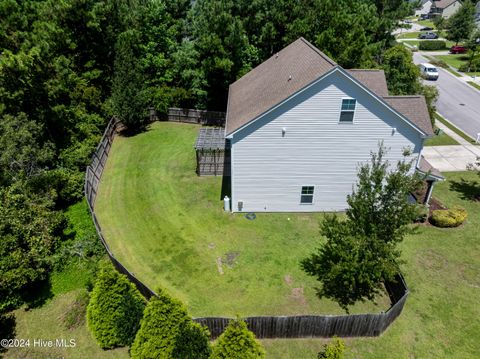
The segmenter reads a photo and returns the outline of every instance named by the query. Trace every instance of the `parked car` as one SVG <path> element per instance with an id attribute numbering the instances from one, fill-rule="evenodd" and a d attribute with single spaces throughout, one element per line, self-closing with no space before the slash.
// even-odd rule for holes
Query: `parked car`
<path id="1" fill-rule="evenodd" d="M 426 27 L 421 28 L 420 31 L 430 31 L 434 29 L 431 27 L 426 26 Z"/>
<path id="2" fill-rule="evenodd" d="M 439 75 L 438 69 L 433 65 L 429 63 L 423 63 L 419 65 L 421 74 L 422 77 L 428 80 L 434 80 L 434 81 L 438 79 Z"/>
<path id="3" fill-rule="evenodd" d="M 435 33 L 431 32 L 427 32 L 425 33 L 419 34 L 418 37 L 420 39 L 437 39 L 438 37 L 439 36 Z"/>
<path id="4" fill-rule="evenodd" d="M 462 54 L 467 52 L 467 49 L 463 46 L 459 45 L 455 45 L 450 48 L 449 52 L 453 54 Z"/>
<path id="5" fill-rule="evenodd" d="M 412 24 L 412 21 L 410 20 L 404 20 L 404 23 L 407 24 Z"/>
<path id="6" fill-rule="evenodd" d="M 427 14 L 421 14 L 420 16 L 420 20 L 425 20 L 429 19 L 429 15 Z"/>

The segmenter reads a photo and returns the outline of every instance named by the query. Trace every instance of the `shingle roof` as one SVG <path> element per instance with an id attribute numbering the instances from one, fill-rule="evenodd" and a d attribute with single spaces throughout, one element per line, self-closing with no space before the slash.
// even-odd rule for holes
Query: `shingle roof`
<path id="1" fill-rule="evenodd" d="M 433 1 L 433 6 L 437 8 L 445 9 L 446 8 L 457 1 L 458 0 L 439 0 L 437 1 Z"/>
<path id="2" fill-rule="evenodd" d="M 370 90 L 376 94 L 381 97 L 388 96 L 389 94 L 386 80 L 385 75 L 383 70 L 373 70 L 355 69 L 347 70 L 351 75 Z"/>
<path id="3" fill-rule="evenodd" d="M 439 170 L 435 168 L 434 168 L 422 155 L 418 164 L 417 168 L 420 172 L 425 174 L 429 174 L 437 179 L 442 180 L 444 179 L 444 177 Z"/>
<path id="4" fill-rule="evenodd" d="M 319 50 L 303 38 L 300 38 L 252 70 L 234 83 L 230 85 L 227 109 L 225 134 L 228 135 L 245 125 L 331 70 L 338 65 Z M 358 70 L 346 70 L 350 75 L 374 93 L 426 134 L 434 135 L 425 101 L 424 96 L 388 96 L 388 88 L 383 70 Z"/>
<path id="5" fill-rule="evenodd" d="M 433 135 L 433 131 L 428 110 L 424 96 L 418 95 L 416 96 L 384 96 L 383 99 L 394 109 L 404 116 L 424 132 L 428 135 Z"/>
<path id="6" fill-rule="evenodd" d="M 230 85 L 229 92 L 226 126 L 226 134 L 229 134 L 287 98 L 335 67 L 336 63 L 304 39 L 301 37 Z"/>

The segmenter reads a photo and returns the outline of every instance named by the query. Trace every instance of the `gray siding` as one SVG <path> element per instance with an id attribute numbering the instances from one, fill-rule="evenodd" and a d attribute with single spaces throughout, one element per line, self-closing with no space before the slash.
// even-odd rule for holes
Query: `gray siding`
<path id="1" fill-rule="evenodd" d="M 390 150 L 387 158 L 394 163 L 402 157 L 403 149 L 407 147 L 413 149 L 413 156 L 417 158 L 423 143 L 420 133 L 405 122 L 360 87 L 354 84 L 342 72 L 336 71 L 291 99 L 253 123 L 234 134 L 232 141 L 232 211 L 238 211 L 238 201 L 243 201 L 243 211 L 291 212 L 340 211 L 346 209 L 346 195 L 351 192 L 356 180 L 358 164 L 370 159 L 370 152 L 376 150 L 381 139 Z M 339 123 L 341 100 L 346 97 L 351 97 L 357 100 L 354 123 Z M 314 204 L 300 204 L 301 186 L 315 186 Z M 286 131 L 284 138 L 281 134 L 284 127 Z M 392 128 L 397 128 L 393 135 Z"/>

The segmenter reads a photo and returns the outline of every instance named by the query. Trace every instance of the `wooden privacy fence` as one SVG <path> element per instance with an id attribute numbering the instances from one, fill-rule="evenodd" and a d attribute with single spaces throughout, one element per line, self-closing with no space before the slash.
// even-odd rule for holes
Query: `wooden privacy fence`
<path id="1" fill-rule="evenodd" d="M 334 336 L 345 337 L 365 337 L 378 336 L 384 332 L 388 327 L 401 313 L 408 295 L 408 290 L 403 278 L 401 275 L 397 275 L 396 281 L 385 285 L 388 293 L 392 301 L 392 306 L 384 313 L 344 315 L 310 315 L 288 316 L 267 316 L 249 317 L 245 318 L 249 329 L 259 338 L 294 338 L 317 337 L 330 337 Z M 194 318 L 195 321 L 209 328 L 212 338 L 218 337 L 224 330 L 232 318 L 216 317 L 208 317 L 206 318 Z"/>
<path id="2" fill-rule="evenodd" d="M 98 187 L 112 144 L 115 135 L 123 126 L 119 120 L 112 118 L 106 128 L 100 142 L 93 155 L 91 165 L 87 167 L 85 177 L 84 190 L 89 210 L 93 220 L 98 236 L 103 244 L 111 261 L 117 270 L 127 276 L 131 282 L 135 284 L 139 291 L 147 298 L 157 294 L 134 276 L 134 274 L 129 271 L 115 258 L 103 236 L 102 231 L 94 210 L 94 206 Z"/>
<path id="3" fill-rule="evenodd" d="M 159 120 L 164 121 L 191 123 L 200 124 L 208 126 L 215 126 L 224 127 L 225 123 L 226 113 L 224 112 L 201 110 L 196 109 L 174 108 L 169 108 L 167 114 L 159 114 L 155 109 L 149 108 L 150 116 L 150 120 L 151 122 Z"/>
<path id="4" fill-rule="evenodd" d="M 244 318 L 249 328 L 259 338 L 291 338 L 314 337 L 330 337 L 334 336 L 351 337 L 377 336 L 384 332 L 388 327 L 401 313 L 408 295 L 408 288 L 403 278 L 399 273 L 393 282 L 384 283 L 386 290 L 389 295 L 392 305 L 386 312 L 369 314 L 339 315 L 309 315 L 287 316 L 256 316 Z M 94 210 L 94 206 L 98 187 L 115 135 L 124 126 L 117 120 L 112 117 L 93 156 L 91 165 L 87 167 L 85 178 L 84 190 L 88 205 L 97 233 L 107 252 L 110 259 L 118 271 L 126 275 L 131 282 L 135 284 L 144 297 L 149 298 L 157 294 L 138 279 L 116 259 L 105 240 Z M 218 317 L 201 317 L 193 320 L 205 326 L 210 330 L 212 338 L 218 337 L 224 330 L 232 318 Z"/>

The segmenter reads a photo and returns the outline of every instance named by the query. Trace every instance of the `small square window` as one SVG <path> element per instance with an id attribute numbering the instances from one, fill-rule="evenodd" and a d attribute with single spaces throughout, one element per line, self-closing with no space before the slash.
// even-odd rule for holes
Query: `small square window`
<path id="1" fill-rule="evenodd" d="M 342 102 L 342 111 L 354 111 L 355 109 L 356 104 L 356 100 L 354 99 L 343 99 Z"/>
<path id="2" fill-rule="evenodd" d="M 342 99 L 342 101 L 341 112 L 339 121 L 342 122 L 353 122 L 355 108 L 356 106 L 356 100 L 354 99 Z"/>
<path id="3" fill-rule="evenodd" d="M 313 202 L 314 186 L 302 186 L 301 195 L 301 199 L 300 203 L 303 204 L 312 204 Z"/>

